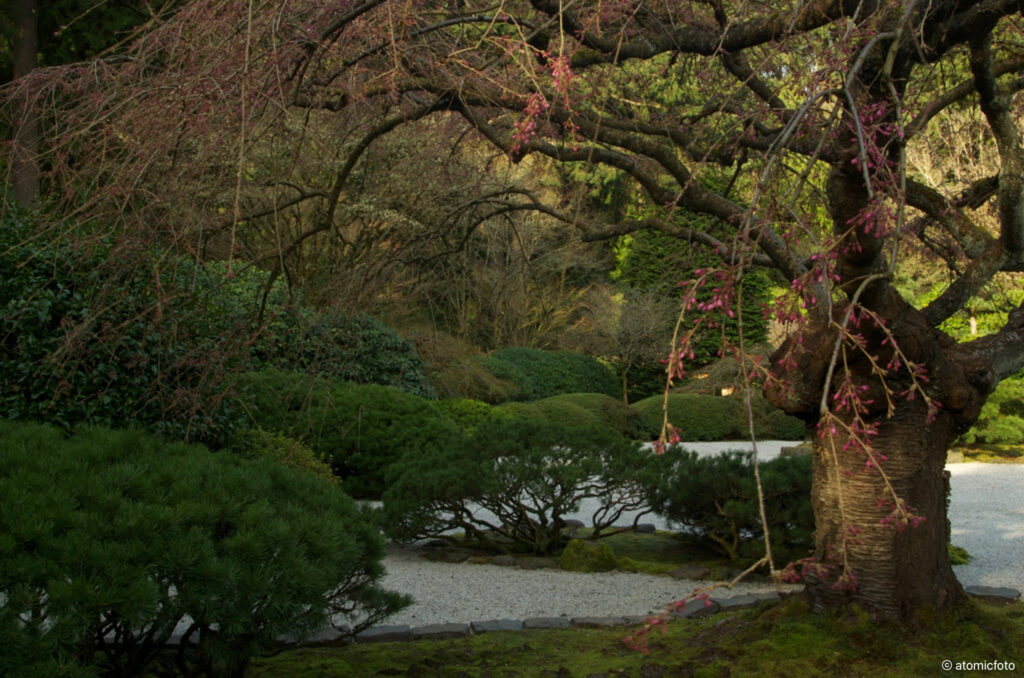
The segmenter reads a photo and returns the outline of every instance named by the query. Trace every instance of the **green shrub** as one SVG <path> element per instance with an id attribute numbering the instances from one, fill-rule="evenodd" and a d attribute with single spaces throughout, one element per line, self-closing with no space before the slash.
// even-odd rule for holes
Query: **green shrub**
<path id="1" fill-rule="evenodd" d="M 186 622 L 185 640 L 197 645 L 195 652 L 177 653 L 176 675 L 241 675 L 249 658 L 267 648 L 282 634 L 306 635 L 333 620 L 361 629 L 408 604 L 405 597 L 378 588 L 384 545 L 375 526 L 342 491 L 269 460 L 252 460 L 183 443 L 172 443 L 138 432 L 87 429 L 67 440 L 57 428 L 0 422 L 0 646 L 0 675 L 145 675 L 179 623 Z"/>
<path id="2" fill-rule="evenodd" d="M 524 347 L 512 347 L 498 350 L 489 355 L 475 359 L 498 378 L 513 383 L 517 391 L 515 398 L 530 401 L 566 393 L 600 393 L 615 397 L 620 395 L 620 384 L 613 368 L 589 356 L 564 351 L 550 352 Z"/>
<path id="3" fill-rule="evenodd" d="M 81 423 L 116 426 L 139 425 L 173 437 L 221 444 L 241 421 L 228 385 L 229 375 L 245 366 L 244 331 L 231 318 L 210 311 L 217 290 L 190 287 L 192 280 L 156 254 L 130 250 L 124 245 L 36 232 L 43 228 L 8 207 L 0 224 L 0 418 L 45 420 L 70 429 Z"/>
<path id="4" fill-rule="evenodd" d="M 436 392 L 427 379 L 425 365 L 413 345 L 378 320 L 368 315 L 348 315 L 336 312 L 319 313 L 306 309 L 279 312 L 267 325 L 254 347 L 257 366 L 272 366 L 283 370 L 301 372 L 363 384 L 376 384 L 392 386 L 412 394 L 431 399 L 436 398 Z"/>
<path id="5" fill-rule="evenodd" d="M 711 441 L 744 439 L 749 437 L 746 414 L 741 401 L 736 398 L 673 393 L 668 395 L 668 421 L 679 430 L 683 439 L 691 441 Z M 663 418 L 663 396 L 659 395 L 642 400 L 631 406 L 645 418 L 649 427 L 660 432 Z"/>
<path id="6" fill-rule="evenodd" d="M 757 490 L 749 453 L 732 452 L 703 458 L 694 453 L 673 446 L 658 460 L 661 464 L 657 478 L 650 488 L 650 504 L 655 512 L 709 540 L 725 555 L 734 560 L 755 556 L 764 539 L 757 499 Z M 765 511 L 772 539 L 773 552 L 781 559 L 803 557 L 813 546 L 814 519 L 810 499 L 811 477 L 811 457 L 782 457 L 759 464 L 765 500 Z"/>
<path id="7" fill-rule="evenodd" d="M 551 398 L 525 403 L 515 402 L 502 404 L 494 408 L 495 412 L 510 418 L 515 418 L 538 423 L 561 424 L 606 432 L 610 430 L 598 413 L 574 403 L 556 396 Z"/>
<path id="8" fill-rule="evenodd" d="M 406 455 L 396 467 L 397 477 L 383 495 L 385 523 L 392 537 L 403 540 L 430 537 L 452 539 L 450 532 L 456 530 L 465 534 L 460 543 L 501 551 L 523 550 L 541 554 L 557 552 L 565 544 L 564 517 L 578 510 L 582 498 L 595 498 L 600 506 L 591 517 L 594 539 L 599 537 L 627 511 L 640 510 L 636 520 L 645 512 L 646 500 L 641 479 L 654 455 L 637 444 L 596 429 L 580 429 L 520 419 L 496 419 L 481 423 L 463 447 Z M 490 516 L 474 510 L 482 507 Z"/>
<path id="9" fill-rule="evenodd" d="M 759 437 L 767 439 L 780 440 L 803 440 L 807 435 L 807 426 L 801 419 L 787 414 L 776 408 L 773 408 L 758 418 L 756 431 Z"/>
<path id="10" fill-rule="evenodd" d="M 573 393 L 559 395 L 527 403 L 504 403 L 496 407 L 494 411 L 512 417 L 605 430 L 631 439 L 647 441 L 657 437 L 659 431 L 652 428 L 642 414 L 616 398 L 598 393 Z"/>
<path id="11" fill-rule="evenodd" d="M 418 454 L 449 449 L 458 445 L 461 435 L 454 423 L 438 409 L 435 403 L 391 387 L 376 385 L 362 385 L 274 369 L 243 375 L 242 382 L 252 395 L 254 423 L 264 430 L 278 431 L 303 443 L 326 457 L 337 475 L 341 477 L 345 490 L 357 498 L 379 498 L 386 485 L 388 467 L 406 453 Z"/>
<path id="12" fill-rule="evenodd" d="M 339 479 L 333 472 L 330 466 L 321 455 L 299 441 L 278 433 L 273 433 L 257 428 L 248 430 L 237 436 L 232 445 L 233 450 L 249 457 L 271 459 L 287 467 L 311 473 L 330 485 L 340 485 Z"/>
<path id="13" fill-rule="evenodd" d="M 438 401 L 437 405 L 439 410 L 447 416 L 462 430 L 467 433 L 472 433 L 478 425 L 494 415 L 494 408 L 486 402 L 465 398 L 453 398 Z"/>
<path id="14" fill-rule="evenodd" d="M 969 444 L 979 443 L 992 444 L 1024 444 L 1024 377 L 1016 376 L 1003 380 L 988 398 L 977 421 L 961 438 L 962 442 Z"/>

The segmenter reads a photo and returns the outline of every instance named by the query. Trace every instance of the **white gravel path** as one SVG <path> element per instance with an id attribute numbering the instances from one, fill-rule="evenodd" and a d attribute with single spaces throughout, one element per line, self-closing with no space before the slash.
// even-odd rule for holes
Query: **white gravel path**
<path id="1" fill-rule="evenodd" d="M 432 563 L 406 550 L 397 550 L 384 559 L 387 574 L 383 583 L 386 588 L 414 595 L 415 604 L 389 619 L 387 623 L 414 625 L 539 617 L 556 617 L 644 615 L 659 612 L 670 602 L 709 582 L 684 581 L 658 576 L 612 572 L 593 574 L 571 573 L 558 570 L 525 570 L 491 565 Z M 1024 465 L 965 463 L 948 465 L 952 475 L 951 517 L 953 543 L 963 547 L 975 557 L 973 563 L 954 568 L 963 585 L 1006 586 L 1024 590 Z M 710 455 L 728 449 L 738 449 L 750 443 L 693 443 L 685 446 Z M 761 459 L 777 456 L 780 447 L 796 443 L 767 440 L 758 444 Z M 775 590 L 770 584 L 740 584 L 732 591 L 722 591 L 723 595 Z M 651 515 L 643 518 L 662 529 L 671 527 L 662 518 Z"/>

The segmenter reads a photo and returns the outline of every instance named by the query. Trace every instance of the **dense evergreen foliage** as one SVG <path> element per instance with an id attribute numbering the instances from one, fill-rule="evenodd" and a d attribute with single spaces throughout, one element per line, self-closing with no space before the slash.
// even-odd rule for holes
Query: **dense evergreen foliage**
<path id="1" fill-rule="evenodd" d="M 513 347 L 501 349 L 478 359 L 487 369 L 497 377 L 511 382 L 517 390 L 513 399 L 530 401 L 567 393 L 600 393 L 611 396 L 619 395 L 619 384 L 613 369 L 597 360 L 581 354 L 564 351 L 551 352 L 525 347 Z"/>
<path id="2" fill-rule="evenodd" d="M 391 386 L 422 397 L 436 398 L 436 394 L 426 377 L 426 369 L 414 346 L 380 321 L 368 315 L 349 315 L 333 312 L 317 313 L 304 309 L 296 312 L 278 314 L 257 341 L 254 348 L 257 364 L 365 384 L 379 384 Z"/>
<path id="3" fill-rule="evenodd" d="M 1024 444 L 1024 378 L 1019 376 L 1004 380 L 989 397 L 982 409 L 980 418 L 961 439 L 964 443 L 1011 444 Z"/>
<path id="4" fill-rule="evenodd" d="M 5 209 L 0 227 L 0 416 L 14 419 L 31 418 L 45 420 L 69 428 L 81 423 L 122 426 L 139 424 L 176 438 L 201 440 L 219 444 L 239 425 L 239 417 L 226 376 L 246 363 L 243 345 L 226 339 L 239 336 L 235 317 L 219 313 L 220 298 L 218 289 L 192 290 L 191 281 L 166 269 L 158 257 L 122 251 L 98 237 L 85 240 L 38 233 L 34 221 L 13 209 Z M 136 257 L 145 264 L 126 271 L 116 263 L 124 257 Z"/>
<path id="5" fill-rule="evenodd" d="M 636 440 L 649 441 L 657 437 L 659 430 L 651 426 L 649 422 L 640 412 L 625 404 L 619 399 L 600 393 L 568 393 L 526 403 L 512 402 L 501 404 L 493 409 L 497 413 L 519 419 L 592 428 Z"/>
<path id="6" fill-rule="evenodd" d="M 763 553 L 763 532 L 758 505 L 757 489 L 749 453 L 735 452 L 706 457 L 673 446 L 660 460 L 660 472 L 649 496 L 651 505 L 657 513 L 702 537 L 706 538 L 724 554 L 735 560 L 754 557 Z M 765 509 L 774 555 L 780 562 L 806 556 L 813 545 L 814 521 L 810 498 L 811 474 L 811 457 L 781 457 L 759 464 L 765 501 Z"/>
<path id="7" fill-rule="evenodd" d="M 668 397 L 668 422 L 678 430 L 682 440 L 698 441 L 741 440 L 749 438 L 749 417 L 742 400 L 734 397 L 725 397 L 687 393 L 670 393 Z M 772 407 L 762 399 L 757 399 L 753 406 L 755 434 L 761 439 L 802 440 L 806 434 L 806 428 L 803 422 Z M 660 431 L 664 417 L 664 395 L 648 397 L 632 405 L 645 419 L 649 428 Z"/>
<path id="8" fill-rule="evenodd" d="M 461 438 L 460 429 L 432 402 L 387 386 L 355 384 L 338 380 L 269 368 L 242 376 L 242 382 L 253 398 L 252 418 L 260 428 L 281 433 L 299 441 L 325 456 L 349 493 L 360 498 L 378 498 L 386 486 L 387 468 L 404 455 L 432 454 L 455 447 Z"/>
<path id="9" fill-rule="evenodd" d="M 598 507 L 590 517 L 595 537 L 620 522 L 622 512 L 647 506 L 641 479 L 653 454 L 638 445 L 597 429 L 576 428 L 518 419 L 493 419 L 480 424 L 465 445 L 450 449 L 406 454 L 396 468 L 398 476 L 384 493 L 384 514 L 390 535 L 401 540 L 428 537 L 450 538 L 452 529 L 464 532 L 463 543 L 501 551 L 527 551 L 540 554 L 557 552 L 566 542 L 564 516 L 577 511 L 583 498 L 595 500 Z"/>
<path id="10" fill-rule="evenodd" d="M 142 433 L 90 428 L 67 440 L 57 428 L 0 422 L 0 647 L 0 675 L 144 675 L 177 628 L 196 651 L 176 654 L 176 674 L 204 671 L 211 676 L 240 676 L 248 659 L 284 635 L 306 635 L 333 620 L 359 629 L 402 607 L 408 601 L 379 587 L 384 546 L 376 527 L 344 493 L 308 473 L 296 472 L 270 460 L 246 460 L 227 452 L 214 453 L 201 446 L 167 442 Z"/>

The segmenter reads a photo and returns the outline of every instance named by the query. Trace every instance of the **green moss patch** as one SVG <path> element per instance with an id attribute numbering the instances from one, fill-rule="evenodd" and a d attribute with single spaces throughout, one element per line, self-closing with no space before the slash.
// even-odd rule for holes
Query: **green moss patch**
<path id="1" fill-rule="evenodd" d="M 255 662 L 247 675 L 253 678 L 324 676 L 463 676 L 473 678 L 508 676 L 530 677 L 555 676 L 570 678 L 590 676 L 790 676 L 796 678 L 825 675 L 865 677 L 969 675 L 958 671 L 942 672 L 941 661 L 994 661 L 1015 662 L 1018 672 L 1024 663 L 1024 603 L 1002 604 L 973 601 L 957 616 L 938 623 L 929 632 L 905 638 L 893 627 L 875 623 L 857 612 L 813 615 L 800 598 L 791 598 L 777 605 L 697 620 L 673 621 L 663 633 L 652 633 L 647 637 L 648 653 L 629 650 L 621 640 L 635 629 L 498 632 L 454 640 L 301 648 Z M 977 671 L 970 676 L 1007 675 L 1011 673 Z"/>
<path id="2" fill-rule="evenodd" d="M 615 554 L 607 543 L 572 539 L 563 551 L 559 559 L 559 567 L 564 570 L 578 572 L 606 572 L 616 569 L 617 564 Z"/>
<path id="3" fill-rule="evenodd" d="M 1004 463 L 1019 464 L 1024 463 L 1024 445 L 1014 444 L 979 444 L 969 447 L 957 448 L 953 451 L 961 452 L 964 456 L 964 461 L 969 462 Z"/>

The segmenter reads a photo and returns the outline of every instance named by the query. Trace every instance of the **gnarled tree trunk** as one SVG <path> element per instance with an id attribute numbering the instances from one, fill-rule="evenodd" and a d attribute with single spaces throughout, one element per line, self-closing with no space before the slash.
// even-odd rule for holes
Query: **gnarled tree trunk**
<path id="1" fill-rule="evenodd" d="M 993 371 L 972 344 L 960 345 L 925 322 L 924 314 L 907 305 L 895 294 L 882 290 L 873 300 L 875 307 L 886 312 L 884 327 L 862 325 L 855 334 L 862 343 L 857 347 L 848 334 L 839 342 L 845 310 L 836 311 L 837 319 L 788 340 L 772 358 L 777 379 L 765 389 L 770 400 L 783 409 L 816 424 L 812 497 L 816 523 L 816 549 L 813 559 L 804 567 L 806 594 L 816 611 L 856 603 L 875 617 L 915 626 L 922 612 L 929 616 L 956 608 L 965 598 L 948 560 L 947 477 L 944 468 L 949 445 L 975 420 L 994 383 Z M 844 406 L 843 381 L 854 384 L 847 391 L 860 399 L 857 408 Z M 914 367 L 885 370 L 897 352 Z"/>
<path id="2" fill-rule="evenodd" d="M 853 600 L 877 617 L 913 622 L 921 610 L 939 611 L 956 606 L 963 598 L 963 591 L 950 566 L 946 545 L 948 536 L 946 508 L 948 481 L 944 468 L 948 448 L 955 435 L 947 415 L 927 423 L 928 409 L 920 399 L 900 405 L 893 417 L 881 423 L 871 451 L 881 462 L 881 470 L 868 466 L 867 455 L 843 448 L 848 441 L 841 435 L 833 439 L 816 439 L 812 499 L 816 522 L 816 558 L 833 566 L 830 576 L 809 576 L 806 591 L 815 610 L 837 607 Z M 894 501 L 903 500 L 912 519 L 899 516 Z M 845 569 L 851 576 L 849 583 L 840 580 Z"/>

